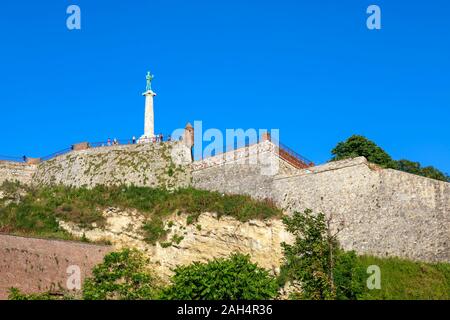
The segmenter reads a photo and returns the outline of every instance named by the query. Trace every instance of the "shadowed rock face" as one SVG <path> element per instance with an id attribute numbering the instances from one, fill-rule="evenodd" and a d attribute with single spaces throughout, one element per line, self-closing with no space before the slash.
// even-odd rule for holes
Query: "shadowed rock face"
<path id="1" fill-rule="evenodd" d="M 82 280 L 91 273 L 93 266 L 102 261 L 105 254 L 113 249 L 109 246 L 102 246 L 66 241 L 46 240 L 42 239 L 28 238 L 5 235 L 0 235 L 0 299 L 7 299 L 9 288 L 16 287 L 26 293 L 31 293 L 47 291 L 61 291 L 67 289 L 66 284 L 68 277 L 67 268 L 70 266 L 79 266 Z"/>

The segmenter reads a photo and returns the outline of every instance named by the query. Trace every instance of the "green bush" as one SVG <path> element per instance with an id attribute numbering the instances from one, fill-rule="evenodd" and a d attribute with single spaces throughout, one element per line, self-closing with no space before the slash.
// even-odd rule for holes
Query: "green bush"
<path id="1" fill-rule="evenodd" d="M 164 240 L 168 232 L 165 228 L 164 226 L 164 222 L 158 217 L 153 217 L 153 218 L 145 223 L 142 228 L 144 232 L 144 240 L 149 243 L 154 245 L 157 241 Z"/>
<path id="2" fill-rule="evenodd" d="M 334 283 L 336 291 L 336 299 L 341 300 L 355 300 L 360 298 L 364 290 L 366 283 L 367 275 L 359 258 L 354 251 L 350 251 L 346 252 L 342 250 L 337 250 L 334 263 L 333 274 Z"/>
<path id="3" fill-rule="evenodd" d="M 250 262 L 249 257 L 241 254 L 233 254 L 229 259 L 215 259 L 206 263 L 195 262 L 187 266 L 180 266 L 175 269 L 175 273 L 172 279 L 172 285 L 164 290 L 162 295 L 162 299 L 175 300 L 251 300 L 272 299 L 276 296 L 278 287 L 275 278 L 269 275 L 267 271 Z"/>
<path id="4" fill-rule="evenodd" d="M 104 261 L 93 269 L 93 276 L 86 279 L 83 285 L 83 298 L 87 300 L 107 300 L 111 299 L 118 300 L 138 300 L 155 299 L 158 295 L 160 289 L 158 279 L 152 274 L 148 268 L 148 260 L 140 251 L 136 250 L 124 249 L 124 250 L 107 254 L 104 258 Z"/>

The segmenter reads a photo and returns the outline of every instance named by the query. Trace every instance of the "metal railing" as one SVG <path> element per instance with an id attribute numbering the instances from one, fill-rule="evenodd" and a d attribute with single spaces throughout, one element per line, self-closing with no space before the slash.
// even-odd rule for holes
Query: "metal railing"
<path id="1" fill-rule="evenodd" d="M 89 143 L 89 148 L 107 147 L 121 145 L 141 144 L 144 143 L 152 143 L 165 142 L 176 141 L 169 135 L 156 134 L 154 138 L 138 139 L 110 139 L 106 141 L 95 142 Z"/>
<path id="2" fill-rule="evenodd" d="M 182 139 L 182 136 L 178 139 L 174 139 L 169 135 L 157 134 L 154 138 L 144 139 L 146 140 L 138 139 L 109 139 L 106 141 L 88 143 L 88 148 L 111 147 L 119 145 L 127 145 L 145 143 L 149 143 L 168 142 Z M 280 148 L 280 153 L 285 153 L 296 160 L 308 166 L 312 166 L 315 164 L 305 157 L 296 152 L 287 146 L 277 141 L 272 142 Z M 255 142 L 246 142 L 244 146 L 240 145 L 228 145 L 223 152 L 218 152 L 210 156 L 216 156 L 230 151 L 234 151 L 243 148 L 256 144 Z M 42 161 L 46 161 L 73 151 L 73 145 L 69 148 L 67 148 L 40 158 Z M 17 157 L 0 155 L 0 160 L 15 162 L 26 162 L 26 157 Z"/>
<path id="3" fill-rule="evenodd" d="M 73 149 L 74 148 L 70 147 L 51 154 L 40 158 L 42 162 L 43 161 L 47 161 L 58 156 L 63 155 L 72 151 Z"/>
<path id="4" fill-rule="evenodd" d="M 22 157 L 8 156 L 0 155 L 0 161 L 4 161 L 17 162 L 25 162 L 23 155 Z"/>
<path id="5" fill-rule="evenodd" d="M 166 142 L 175 141 L 170 135 L 156 134 L 155 138 L 143 139 L 109 139 L 105 141 L 88 143 L 88 148 L 109 147 L 120 145 L 128 145 L 142 143 L 151 143 Z M 39 158 L 42 161 L 47 161 L 59 156 L 66 154 L 74 150 L 74 144 L 70 147 Z M 25 156 L 20 157 L 0 155 L 0 161 L 21 162 L 27 162 L 27 157 Z M 180 139 L 175 140 L 181 140 L 181 136 Z"/>
<path id="6" fill-rule="evenodd" d="M 292 158 L 285 160 L 292 162 L 299 162 L 301 165 L 298 167 L 307 167 L 314 166 L 314 163 L 310 160 L 296 152 L 292 149 L 278 141 L 272 141 L 279 149 L 279 154 L 282 158 L 284 154 L 286 154 L 285 158 Z M 224 154 L 228 152 L 233 152 L 243 148 L 246 148 L 261 142 L 265 140 L 260 140 L 257 142 L 246 142 L 245 145 L 231 144 L 227 145 L 223 151 L 215 152 L 209 157 L 219 156 Z"/>
<path id="7" fill-rule="evenodd" d="M 296 152 L 287 146 L 283 144 L 280 142 L 277 143 L 278 147 L 288 154 L 293 157 L 302 162 L 308 166 L 313 166 L 314 164 L 314 163 L 305 157 Z"/>

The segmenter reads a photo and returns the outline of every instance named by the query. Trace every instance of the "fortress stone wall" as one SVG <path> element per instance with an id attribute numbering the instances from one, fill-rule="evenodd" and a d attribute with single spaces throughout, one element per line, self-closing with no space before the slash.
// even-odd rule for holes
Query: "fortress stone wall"
<path id="1" fill-rule="evenodd" d="M 299 170 L 281 170 L 285 165 L 281 159 L 279 165 L 280 170 L 271 176 L 264 173 L 266 169 L 260 165 L 245 165 L 235 161 L 224 161 L 213 166 L 210 161 L 193 168 L 193 185 L 198 188 L 223 192 L 246 194 L 256 198 L 270 198 L 289 213 L 311 209 L 315 212 L 323 212 L 331 221 L 331 226 L 335 232 L 339 231 L 338 238 L 343 247 L 348 250 L 355 250 L 359 253 L 383 256 L 396 256 L 425 261 L 450 261 L 450 183 L 435 180 L 390 169 L 383 169 L 371 164 L 364 157 L 360 157 Z"/>
<path id="2" fill-rule="evenodd" d="M 295 174 L 299 171 L 288 163 L 280 159 L 277 155 L 277 148 L 269 140 L 264 142 L 235 150 L 199 161 L 192 163 L 192 183 L 195 188 L 234 194 L 246 194 L 259 199 L 272 198 L 272 186 L 273 180 L 276 176 L 291 175 Z"/>
<path id="3" fill-rule="evenodd" d="M 30 184 L 32 180 L 33 175 L 36 170 L 37 166 L 24 163 L 20 163 L 7 161 L 0 161 L 0 185 L 5 181 L 18 181 L 23 184 Z"/>
<path id="4" fill-rule="evenodd" d="M 171 189 L 190 185 L 190 168 L 191 158 L 190 149 L 181 142 L 172 142 L 170 143 L 158 143 L 112 146 L 108 146 L 70 152 L 39 164 L 33 177 L 33 184 L 40 185 L 60 184 L 77 187 L 93 187 L 97 185 L 121 185 L 119 184 L 154 187 L 166 187 Z"/>
<path id="5" fill-rule="evenodd" d="M 52 291 L 62 291 L 67 290 L 67 280 L 70 274 L 66 273 L 69 266 L 78 266 L 80 269 L 81 281 L 87 276 L 89 276 L 93 267 L 102 261 L 105 254 L 112 250 L 112 247 L 95 245 L 65 241 L 49 240 L 19 237 L 0 234 L 0 299 L 7 299 L 9 288 L 14 287 L 18 288 L 23 292 L 28 293 Z"/>
<path id="6" fill-rule="evenodd" d="M 424 261 L 450 261 L 450 183 L 435 180 L 390 169 L 381 169 L 368 163 L 364 157 L 352 159 L 313 168 L 309 172 L 302 170 L 299 174 L 289 177 L 276 177 L 273 182 L 272 191 L 274 201 L 289 212 L 300 211 L 309 208 L 317 212 L 322 212 L 332 219 L 332 226 L 335 232 L 340 229 L 338 238 L 343 248 L 380 256 L 395 256 Z"/>

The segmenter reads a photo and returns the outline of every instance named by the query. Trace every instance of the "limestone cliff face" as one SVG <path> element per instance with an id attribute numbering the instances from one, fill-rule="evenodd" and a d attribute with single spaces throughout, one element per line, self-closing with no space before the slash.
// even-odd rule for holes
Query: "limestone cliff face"
<path id="1" fill-rule="evenodd" d="M 187 225 L 187 214 L 173 214 L 165 220 L 166 227 L 169 231 L 167 239 L 163 242 L 152 245 L 145 242 L 141 229 L 145 219 L 139 212 L 131 210 L 120 210 L 116 208 L 109 208 L 103 212 L 106 219 L 105 227 L 101 228 L 94 226 L 89 230 L 81 229 L 70 223 L 60 222 L 61 227 L 74 235 L 83 236 L 93 241 L 100 240 L 109 240 L 118 249 L 125 247 L 137 248 L 147 253 L 157 273 L 167 279 L 172 273 L 172 269 L 178 265 L 184 265 L 196 261 L 204 261 L 217 257 L 226 257 L 234 252 L 238 252 L 250 255 L 252 260 L 261 266 L 278 273 L 283 256 L 281 242 L 292 242 L 291 235 L 285 231 L 282 222 L 278 219 L 274 219 L 263 221 L 252 220 L 244 223 L 230 217 L 222 217 L 218 219 L 215 213 L 204 213 L 200 215 L 197 222 Z"/>
<path id="2" fill-rule="evenodd" d="M 71 152 L 39 164 L 33 177 L 33 184 L 38 185 L 60 184 L 77 187 L 85 186 L 89 188 L 99 185 L 130 185 L 154 187 L 165 187 L 169 189 L 190 185 L 190 170 L 189 165 L 191 161 L 190 149 L 180 142 L 157 143 L 102 147 Z"/>

